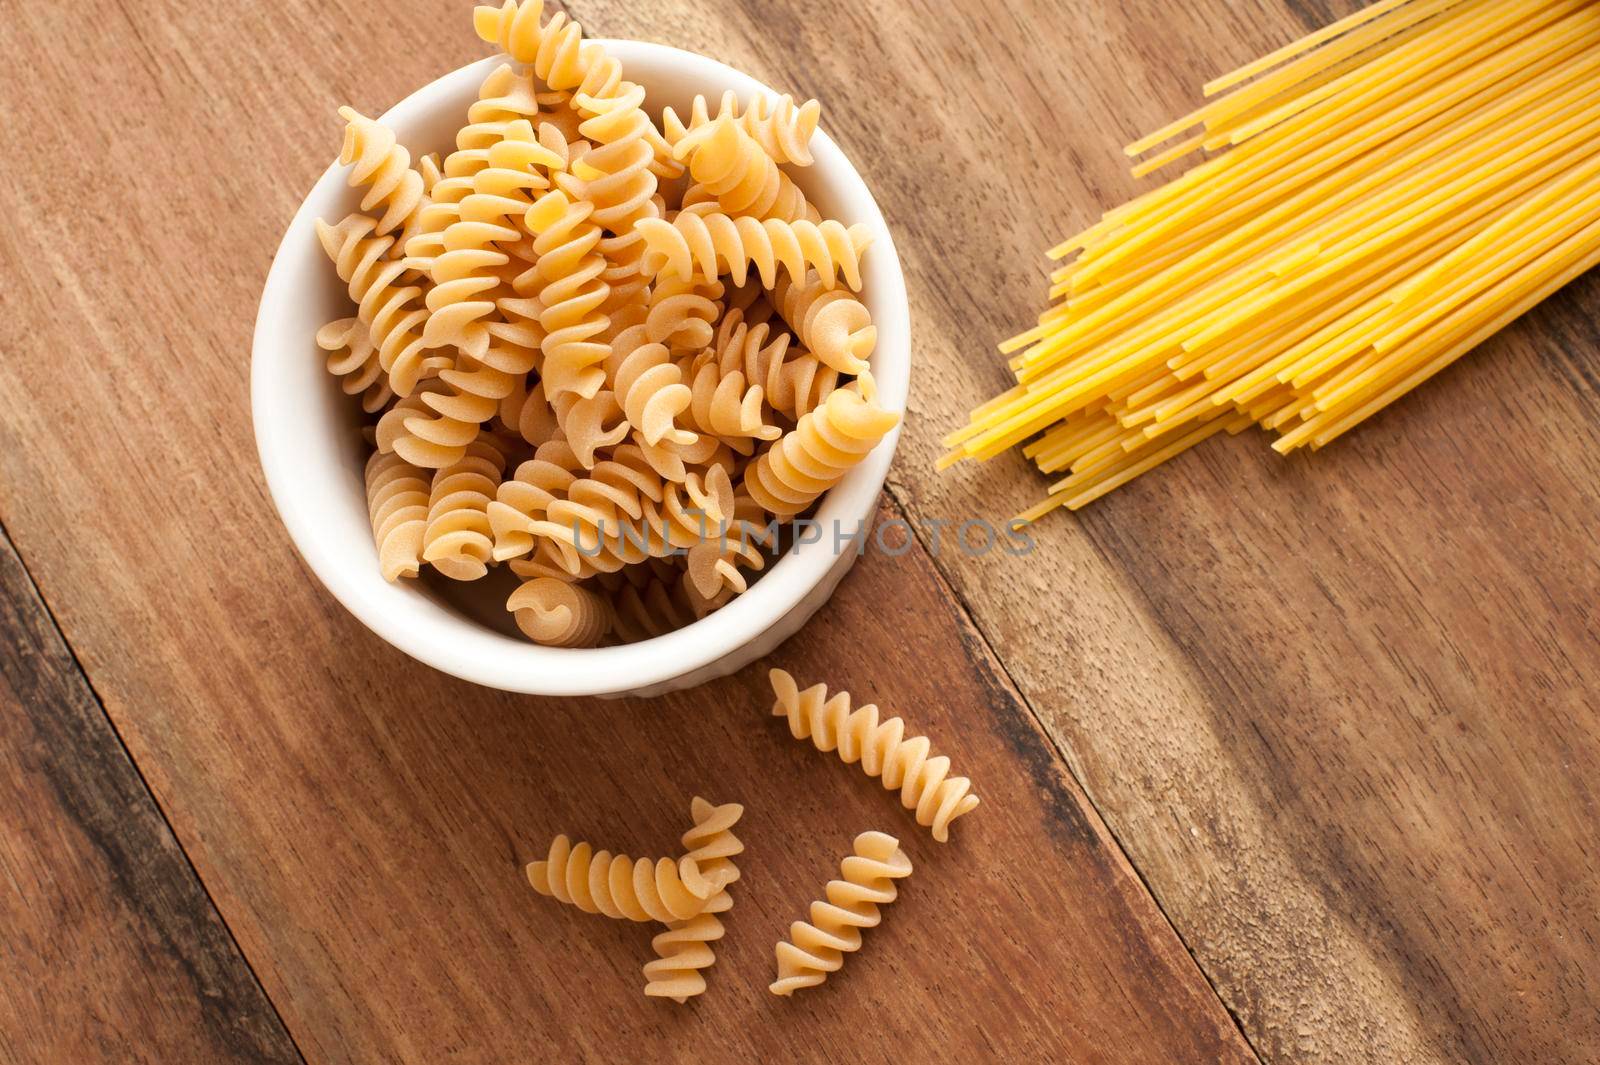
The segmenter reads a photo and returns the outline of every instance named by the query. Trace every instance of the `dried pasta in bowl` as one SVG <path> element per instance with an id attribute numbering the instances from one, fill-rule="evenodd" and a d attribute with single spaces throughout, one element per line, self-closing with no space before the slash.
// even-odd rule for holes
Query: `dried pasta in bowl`
<path id="1" fill-rule="evenodd" d="M 767 571 L 783 525 L 803 516 L 899 425 L 900 413 L 880 403 L 870 361 L 879 335 L 864 292 L 874 230 L 825 216 L 795 179 L 812 161 L 820 104 L 761 95 L 695 99 L 684 115 L 652 108 L 648 91 L 576 23 L 533 0 L 477 8 L 473 29 L 511 60 L 494 67 L 463 116 L 450 151 L 434 156 L 350 107 L 338 156 L 360 198 L 356 211 L 319 221 L 319 239 L 352 307 L 315 337 L 317 355 L 371 422 L 368 503 L 385 581 L 476 582 L 498 589 L 512 630 L 549 647 L 585 647 L 645 640 L 702 619 L 745 592 Z"/>

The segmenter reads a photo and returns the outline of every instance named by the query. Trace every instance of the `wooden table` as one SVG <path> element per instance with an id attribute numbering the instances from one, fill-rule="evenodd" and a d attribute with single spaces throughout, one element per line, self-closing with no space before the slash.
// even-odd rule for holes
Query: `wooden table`
<path id="1" fill-rule="evenodd" d="M 0 1041 L 0 1063 L 127 1061 L 875 1060 L 1577 1062 L 1600 1057 L 1597 842 L 1600 541 L 1600 277 L 1584 277 L 1470 358 L 1324 453 L 1279 460 L 1254 434 L 1212 442 L 1083 512 L 1042 523 L 1034 557 L 872 553 L 773 663 L 867 696 L 922 725 L 975 781 L 985 804 L 940 847 L 878 789 L 791 741 L 768 713 L 763 668 L 656 702 L 537 701 L 474 688 L 417 666 L 367 632 L 309 578 L 276 521 L 254 458 L 245 381 L 255 302 L 279 233 L 336 146 L 338 103 L 378 112 L 420 84 L 481 54 L 461 2 L 206 4 L 11 4 L 2 20 L 0 350 L 7 396 L 0 428 Z M 1015 458 L 935 476 L 937 439 L 1006 378 L 991 344 L 1036 313 L 1044 245 L 1135 189 L 1116 147 L 1188 106 L 1200 81 L 1350 9 L 1294 0 L 1022 0 L 1009 4 L 569 0 L 565 9 L 602 34 L 662 41 L 715 56 L 826 106 L 825 125 L 861 165 L 888 215 L 909 274 L 917 358 L 910 416 L 883 509 L 911 520 L 1014 513 L 1043 487 Z M 650 854 L 673 844 L 693 794 L 745 802 L 746 877 L 706 996 L 682 1009 L 639 996 L 647 930 L 584 917 L 532 895 L 519 869 L 562 829 Z M 822 989 L 788 1002 L 767 995 L 773 945 L 868 826 L 901 834 L 919 870 L 864 951 Z"/>

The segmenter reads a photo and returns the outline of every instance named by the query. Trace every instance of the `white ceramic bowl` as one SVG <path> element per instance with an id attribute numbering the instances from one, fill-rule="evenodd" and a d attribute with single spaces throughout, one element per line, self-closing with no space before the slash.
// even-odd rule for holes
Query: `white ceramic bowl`
<path id="1" fill-rule="evenodd" d="M 344 290 L 313 234 L 316 217 L 336 220 L 357 206 L 358 193 L 345 185 L 345 168 L 334 165 L 320 178 L 294 217 L 271 266 L 258 313 L 252 352 L 252 411 L 258 447 L 271 494 L 294 544 L 323 585 L 370 629 L 414 658 L 458 677 L 504 690 L 551 695 L 654 695 L 725 675 L 765 654 L 799 629 L 826 600 L 858 554 L 854 549 L 835 550 L 830 532 L 818 543 L 790 550 L 742 596 L 687 628 L 640 643 L 597 649 L 557 649 L 533 645 L 517 634 L 503 605 L 508 588 L 499 580 L 457 584 L 441 580 L 386 583 L 380 575 L 367 512 L 362 473 L 367 450 L 359 434 L 359 411 L 326 371 L 313 334 L 326 321 L 353 313 Z M 903 274 L 885 221 L 862 178 L 830 138 L 819 130 L 812 143 L 814 166 L 787 169 L 825 216 L 873 227 L 876 236 L 863 261 L 863 299 L 873 314 L 880 336 L 872 362 L 881 404 L 903 412 L 909 382 L 910 324 Z M 744 100 L 773 90 L 717 61 L 673 48 L 642 42 L 603 41 L 623 64 L 626 76 L 646 87 L 652 113 L 669 104 L 683 114 L 697 92 L 714 101 L 730 87 Z M 381 117 L 414 153 L 448 150 L 481 81 L 506 57 L 494 57 L 456 70 L 414 93 Z M 870 525 L 898 436 L 896 429 L 824 499 L 816 518 L 826 530 Z"/>

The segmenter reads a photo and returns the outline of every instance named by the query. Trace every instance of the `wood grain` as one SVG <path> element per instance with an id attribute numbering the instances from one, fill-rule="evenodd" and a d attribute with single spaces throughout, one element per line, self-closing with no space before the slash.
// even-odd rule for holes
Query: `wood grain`
<path id="1" fill-rule="evenodd" d="M 771 716 L 762 670 L 652 703 L 541 702 L 473 688 L 422 668 L 376 640 L 320 590 L 294 558 L 261 487 L 244 407 L 246 356 L 256 296 L 277 234 L 337 141 L 336 101 L 375 109 L 477 52 L 460 4 L 398 4 L 372 25 L 370 10 L 293 3 L 227 13 L 154 3 L 134 17 L 109 4 L 86 13 L 71 52 L 57 51 L 54 16 L 24 8 L 0 30 L 0 61 L 47 56 L 44 83 L 0 116 L 6 143 L 33 142 L 37 154 L 0 193 L 16 224 L 0 233 L 6 262 L 32 264 L 0 292 L 0 348 L 21 399 L 0 427 L 0 510 L 194 864 L 308 1061 L 569 1060 L 933 1060 L 952 1055 L 1107 1062 L 1254 1061 L 1245 1042 L 917 544 L 862 561 L 826 613 L 777 655 L 796 675 L 847 685 L 910 718 L 975 779 L 986 804 L 939 847 L 879 785 L 793 741 Z M 639 968 L 649 955 L 649 930 L 587 917 L 534 895 L 520 870 L 560 830 L 642 854 L 674 847 L 694 793 L 746 803 L 744 877 L 709 994 L 685 1010 L 642 998 Z M 918 868 L 904 895 L 838 980 L 792 1002 L 769 996 L 773 945 L 833 875 L 854 834 L 873 826 L 901 835 Z M 102 252 L 114 219 L 116 255 Z"/>
<path id="2" fill-rule="evenodd" d="M 88 4 L 68 43 L 43 5 L 20 8 L 0 29 L 0 71 L 40 71 L 0 109 L 0 144 L 25 146 L 2 187 L 0 351 L 13 397 L 0 426 L 0 511 L 173 826 L 309 1060 L 474 1060 L 554 1045 L 583 1057 L 623 1048 L 839 1058 L 982 1055 L 1188 1061 L 1246 1053 L 1112 844 L 1119 842 L 1248 1036 L 1270 1061 L 1586 1061 L 1600 1054 L 1594 920 L 1600 901 L 1592 839 L 1600 663 L 1594 278 L 1583 282 L 1329 451 L 1281 461 L 1254 435 L 1211 443 L 1084 512 L 1040 525 L 1035 556 L 868 558 L 824 615 L 777 656 L 800 675 L 825 674 L 922 721 L 980 783 L 987 803 L 943 850 L 926 843 L 889 799 L 785 740 L 761 715 L 757 674 L 652 704 L 534 704 L 474 690 L 425 672 L 375 641 L 309 584 L 273 520 L 248 442 L 244 367 L 256 294 L 280 230 L 332 151 L 340 102 L 375 111 L 479 53 L 461 5 L 419 0 L 383 6 L 291 2 L 266 8 Z M 750 0 L 724 5 L 577 0 L 568 9 L 601 32 L 694 48 L 826 105 L 824 125 L 862 167 L 894 230 L 911 286 L 918 365 L 892 496 L 914 520 L 1008 516 L 1044 489 L 1015 458 L 935 477 L 936 439 L 1005 381 L 991 344 L 1037 313 L 1045 244 L 1134 191 L 1117 146 L 1190 106 L 1195 85 L 1351 6 L 1026 0 L 984 7 Z M 565 914 L 520 888 L 515 869 L 558 829 L 652 850 L 675 838 L 688 795 L 712 781 L 749 803 L 750 874 L 710 996 L 689 1011 L 644 1010 L 633 985 L 643 932 Z M 865 952 L 814 998 L 774 1008 L 759 992 L 772 941 L 824 882 L 861 821 L 908 835 L 919 871 Z M 1091 808 L 1006 684 L 1014 680 L 1093 802 Z M 941 575 L 978 624 L 966 629 Z"/>
<path id="3" fill-rule="evenodd" d="M 8 540 L 0 528 L 0 930 L 0 1062 L 8 1065 L 139 1061 L 294 1062 L 302 1061 L 191 869 L 57 631 Z"/>

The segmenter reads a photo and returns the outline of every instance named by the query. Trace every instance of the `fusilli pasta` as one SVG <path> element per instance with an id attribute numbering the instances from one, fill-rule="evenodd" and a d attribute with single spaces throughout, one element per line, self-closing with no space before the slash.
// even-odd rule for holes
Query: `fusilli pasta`
<path id="1" fill-rule="evenodd" d="M 852 711 L 849 693 L 840 691 L 829 699 L 825 683 L 801 691 L 787 672 L 774 668 L 768 675 L 776 696 L 773 716 L 786 716 L 795 739 L 809 739 L 820 752 L 837 751 L 844 764 L 859 762 L 867 776 L 881 778 L 885 789 L 899 790 L 903 807 L 916 812 L 917 823 L 930 828 L 936 841 L 947 842 L 950 823 L 979 805 L 967 778 L 949 776 L 950 762 L 947 756 L 931 756 L 931 744 L 925 736 L 906 736 L 906 724 L 897 716 L 881 722 L 877 706 L 866 704 Z"/>
<path id="2" fill-rule="evenodd" d="M 325 362 L 328 371 L 341 379 L 341 387 L 346 395 L 360 395 L 362 409 L 369 414 L 381 411 L 394 395 L 384 374 L 368 329 L 358 318 L 344 318 L 328 323 L 319 330 L 315 338 L 317 345 L 329 354 Z"/>
<path id="3" fill-rule="evenodd" d="M 761 219 L 774 218 L 789 221 L 804 219 L 817 221 L 820 217 L 798 188 L 754 139 L 732 117 L 722 117 L 688 133 L 674 147 L 674 158 L 687 162 L 692 178 L 727 214 Z M 685 195 L 685 202 L 705 202 L 692 190 Z"/>
<path id="4" fill-rule="evenodd" d="M 868 371 L 868 362 L 876 343 L 877 332 L 867 308 L 850 294 L 826 284 L 819 278 L 798 284 L 787 277 L 779 282 L 773 293 L 773 304 L 794 330 L 801 343 L 831 368 L 843 374 L 857 375 Z"/>
<path id="5" fill-rule="evenodd" d="M 611 628 L 610 608 L 605 600 L 587 588 L 552 577 L 538 577 L 524 583 L 508 598 L 507 607 L 514 615 L 517 625 L 530 640 L 541 645 L 563 647 L 592 647 L 599 643 Z"/>
<path id="6" fill-rule="evenodd" d="M 414 155 L 384 126 L 346 107 L 340 155 L 363 208 L 316 231 L 357 309 L 315 335 L 329 371 L 377 422 L 363 431 L 375 446 L 370 505 L 383 575 L 476 580 L 500 564 L 519 580 L 506 605 L 530 640 L 565 646 L 644 639 L 693 623 L 745 591 L 780 547 L 779 525 L 806 509 L 889 432 L 898 417 L 876 405 L 869 363 L 876 331 L 857 290 L 871 229 L 823 219 L 786 168 L 809 164 L 820 105 L 786 97 L 721 98 L 716 115 L 697 97 L 685 123 L 669 110 L 654 122 L 644 86 L 625 78 L 622 64 L 563 12 L 546 12 L 544 0 L 511 0 L 474 10 L 476 33 L 508 53 L 482 80 L 447 155 Z"/>
<path id="7" fill-rule="evenodd" d="M 590 913 L 635 921 L 669 923 L 687 920 L 702 912 L 727 882 L 728 873 L 704 874 L 687 859 L 635 859 L 603 850 L 596 852 L 586 841 L 573 845 L 564 834 L 552 840 L 546 859 L 530 863 L 525 870 L 534 890 Z M 707 893 L 697 894 L 689 888 L 690 881 Z"/>
<path id="8" fill-rule="evenodd" d="M 611 349 L 598 337 L 607 329 L 607 319 L 598 311 L 609 295 L 609 288 L 601 278 L 606 261 L 594 250 L 602 234 L 591 218 L 593 205 L 585 201 L 572 202 L 558 189 L 543 195 L 527 212 L 526 225 L 536 235 L 537 267 L 542 286 L 537 296 L 544 309 L 540 320 L 545 331 L 543 380 L 546 392 L 552 399 L 563 392 L 575 392 L 586 399 L 595 395 L 605 384 L 604 362 Z"/>
<path id="9" fill-rule="evenodd" d="M 486 507 L 495 499 L 506 457 L 487 437 L 479 437 L 466 444 L 462 459 L 435 472 L 431 488 L 427 524 L 423 539 L 423 558 L 442 574 L 456 580 L 475 580 L 484 576 L 493 555 L 493 534 Z"/>
<path id="10" fill-rule="evenodd" d="M 740 877 L 732 858 L 743 852 L 743 845 L 731 830 L 743 814 L 743 806 L 735 804 L 714 805 L 697 795 L 690 806 L 694 825 L 682 835 L 681 844 L 704 876 L 721 880 L 723 885 L 708 901 L 705 909 L 695 917 L 669 924 L 667 930 L 654 936 L 651 946 L 659 957 L 643 965 L 647 997 L 668 997 L 681 1004 L 706 990 L 704 973 L 716 960 L 710 944 L 721 939 L 725 930 L 718 915 L 732 909 L 733 899 L 727 888 Z"/>
<path id="11" fill-rule="evenodd" d="M 677 426 L 678 419 L 691 404 L 693 396 L 680 368 L 672 362 L 667 347 L 647 341 L 647 325 L 636 325 L 625 330 L 614 339 L 606 367 L 607 374 L 619 396 L 628 421 L 650 446 L 666 441 L 672 444 L 687 445 L 695 443 L 697 434 Z"/>
<path id="12" fill-rule="evenodd" d="M 881 924 L 880 907 L 893 902 L 899 896 L 895 880 L 909 876 L 913 866 L 894 836 L 875 831 L 859 834 L 854 841 L 854 853 L 841 861 L 841 878 L 827 882 L 824 899 L 812 902 L 809 922 L 796 921 L 791 925 L 790 939 L 776 945 L 777 978 L 769 987 L 774 994 L 786 997 L 801 989 L 817 986 L 842 967 L 844 954 L 860 950 L 863 930 Z"/>
<path id="13" fill-rule="evenodd" d="M 774 99 L 763 95 L 755 96 L 741 116 L 736 94 L 729 90 L 722 96 L 716 118 L 731 117 L 737 120 L 775 162 L 809 166 L 813 162 L 809 144 L 820 117 L 820 103 L 814 99 L 797 106 L 792 97 L 786 94 Z M 686 125 L 669 106 L 663 113 L 663 133 L 667 141 L 675 146 L 687 133 L 712 121 L 704 95 L 697 95 L 692 103 L 690 119 Z"/>
<path id="14" fill-rule="evenodd" d="M 683 211 L 672 222 L 646 217 L 636 222 L 647 247 L 643 269 L 650 275 L 713 278 L 727 273 L 737 286 L 743 284 L 753 263 L 764 286 L 770 289 L 776 284 L 780 267 L 792 277 L 801 279 L 808 268 L 816 269 L 825 286 L 832 287 L 838 274 L 853 291 L 861 287 L 859 259 L 871 240 L 871 229 L 862 223 L 848 227 L 831 219 L 817 224 L 804 219 L 796 222 Z"/>
<path id="15" fill-rule="evenodd" d="M 795 428 L 774 443 L 745 473 L 744 486 L 750 496 L 771 513 L 784 518 L 799 514 L 857 465 L 899 421 L 899 415 L 862 398 L 856 388 L 833 390 L 821 406 L 801 417 Z"/>
<path id="16" fill-rule="evenodd" d="M 365 476 L 370 518 L 379 559 L 379 568 L 385 580 L 392 582 L 404 577 L 416 577 L 419 573 L 424 535 L 428 520 L 429 482 L 425 472 L 409 464 L 393 453 L 374 452 L 367 462 Z"/>
<path id="17" fill-rule="evenodd" d="M 412 169 L 410 153 L 399 144 L 393 130 L 347 106 L 338 111 L 347 124 L 339 161 L 343 165 L 354 165 L 348 179 L 352 187 L 368 186 L 360 205 L 361 212 L 371 212 L 382 204 L 383 213 L 378 222 L 376 232 L 381 236 L 401 227 L 417 211 L 423 200 L 423 179 L 417 171 Z"/>
<path id="18" fill-rule="evenodd" d="M 393 391 L 400 396 L 408 396 L 419 380 L 449 363 L 447 358 L 426 356 L 421 328 L 429 312 L 418 302 L 423 293 L 419 287 L 399 284 L 407 268 L 400 262 L 385 259 L 385 254 L 394 243 L 392 236 L 372 237 L 378 223 L 369 217 L 355 212 L 333 226 L 319 219 L 315 227 L 319 240 L 358 307 L 358 317 L 368 328 Z"/>

